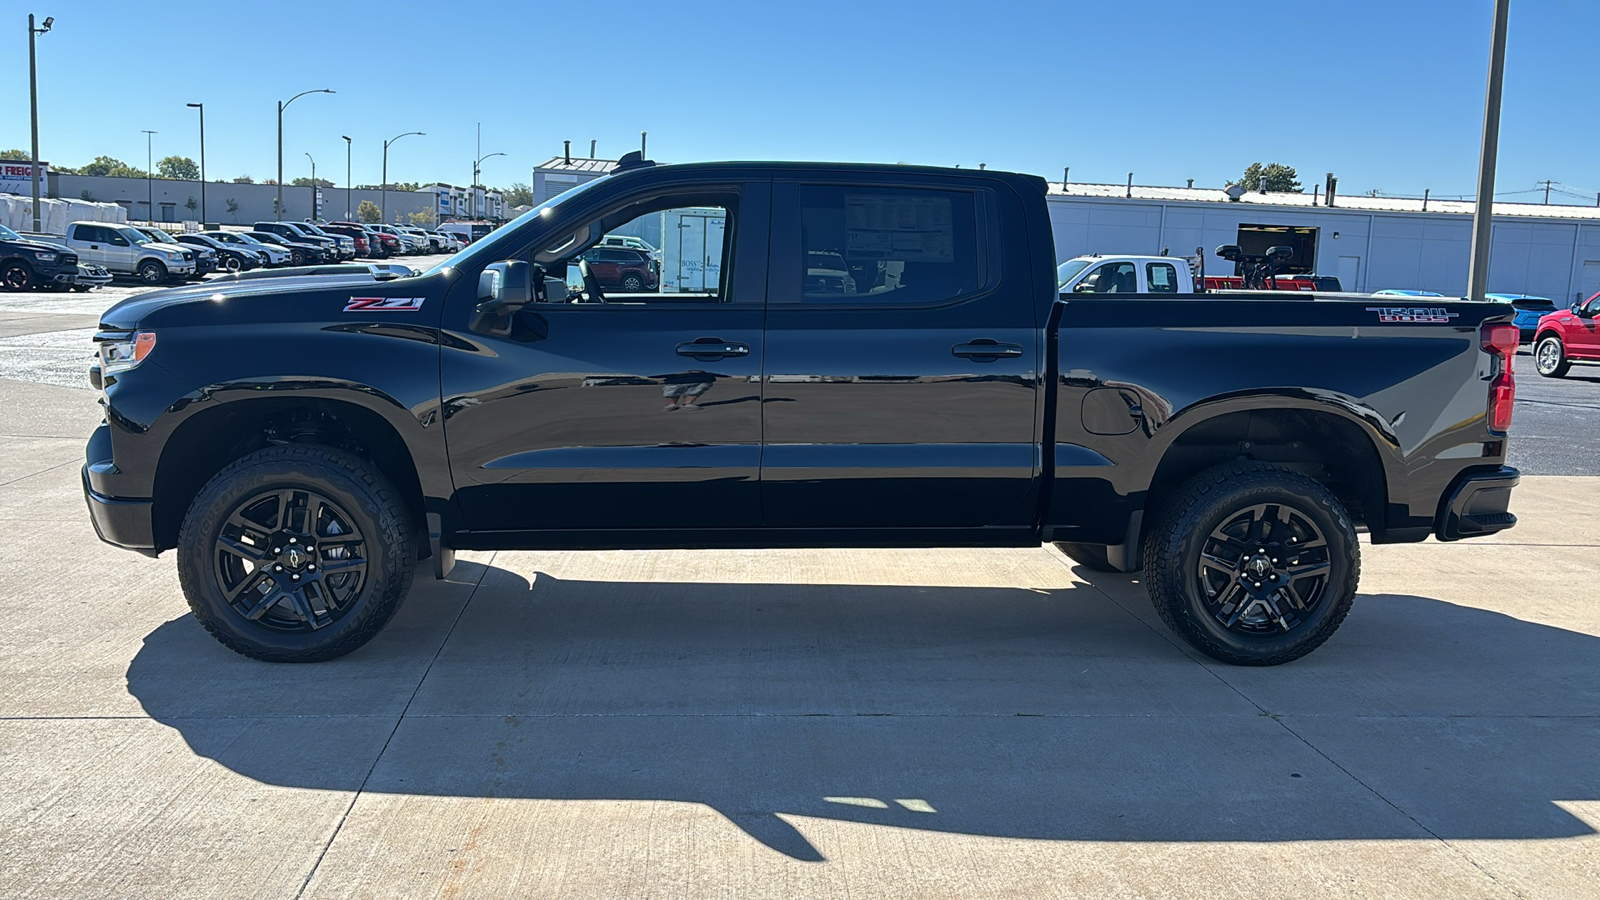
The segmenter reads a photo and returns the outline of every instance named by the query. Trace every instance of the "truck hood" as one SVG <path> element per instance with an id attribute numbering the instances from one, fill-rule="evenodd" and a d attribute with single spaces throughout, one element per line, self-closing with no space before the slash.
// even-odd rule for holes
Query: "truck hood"
<path id="1" fill-rule="evenodd" d="M 15 248 L 51 252 L 59 252 L 77 253 L 65 245 L 64 241 L 58 244 L 30 238 L 25 238 L 18 240 L 7 240 L 7 244 Z"/>
<path id="2" fill-rule="evenodd" d="M 287 310 L 297 305 L 295 301 L 319 296 L 331 297 L 382 288 L 381 294 L 394 294 L 399 281 L 390 277 L 378 277 L 378 273 L 366 266 L 348 266 L 349 272 L 329 273 L 330 266 L 271 271 L 271 277 L 254 278 L 231 275 L 195 284 L 151 291 L 120 301 L 101 315 L 100 327 L 105 330 L 134 330 L 150 323 L 152 317 L 166 318 L 168 314 L 177 313 L 182 319 L 182 308 L 206 306 L 207 314 L 195 318 L 213 319 L 216 315 L 209 310 L 227 307 L 229 300 L 268 299 L 277 308 Z M 319 316 L 333 317 L 339 312 L 338 304 L 319 304 Z"/>

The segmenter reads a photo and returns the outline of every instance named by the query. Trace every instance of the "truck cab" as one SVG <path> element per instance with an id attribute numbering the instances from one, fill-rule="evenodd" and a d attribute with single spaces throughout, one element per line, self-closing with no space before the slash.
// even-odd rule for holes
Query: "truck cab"
<path id="1" fill-rule="evenodd" d="M 1194 264 L 1187 258 L 1158 256 L 1091 256 L 1079 256 L 1058 265 L 1056 279 L 1059 292 L 1065 294 L 1195 294 Z"/>

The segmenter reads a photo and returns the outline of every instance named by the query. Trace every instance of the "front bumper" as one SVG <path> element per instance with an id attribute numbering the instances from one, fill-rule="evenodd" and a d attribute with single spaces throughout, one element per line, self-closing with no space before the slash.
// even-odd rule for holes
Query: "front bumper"
<path id="1" fill-rule="evenodd" d="M 94 478 L 104 473 L 116 473 L 111 457 L 111 441 L 109 427 L 102 423 L 93 434 L 86 448 L 86 462 L 81 471 L 82 485 L 92 524 L 101 540 L 113 545 L 152 556 L 156 555 L 153 533 L 153 501 L 148 499 L 123 499 L 104 495 L 93 489 Z"/>
<path id="2" fill-rule="evenodd" d="M 1518 520 L 1508 510 L 1511 493 L 1520 481 L 1520 472 L 1515 468 L 1503 466 L 1496 470 L 1465 473 L 1455 481 L 1442 502 L 1435 523 L 1435 536 L 1443 542 L 1490 535 L 1513 527 Z"/>

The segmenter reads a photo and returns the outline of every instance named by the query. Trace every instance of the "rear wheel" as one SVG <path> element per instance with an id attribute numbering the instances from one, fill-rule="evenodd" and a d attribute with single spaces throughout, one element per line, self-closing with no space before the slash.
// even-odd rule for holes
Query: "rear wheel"
<path id="1" fill-rule="evenodd" d="M 291 251 L 290 262 L 292 266 L 301 266 L 306 262 L 305 255 L 303 251 L 296 249 Z"/>
<path id="2" fill-rule="evenodd" d="M 167 269 L 164 264 L 157 260 L 149 259 L 139 264 L 137 271 L 139 277 L 145 284 L 159 284 L 167 280 L 168 274 Z"/>
<path id="3" fill-rule="evenodd" d="M 229 257 L 223 262 L 223 266 L 231 273 L 235 273 L 241 271 L 243 267 L 242 261 L 236 257 Z"/>
<path id="4" fill-rule="evenodd" d="M 1536 371 L 1543 377 L 1561 377 L 1567 374 L 1572 363 L 1566 357 L 1561 339 L 1555 335 L 1548 335 L 1538 340 L 1534 352 Z"/>
<path id="5" fill-rule="evenodd" d="M 1146 585 L 1155 607 L 1167 625 L 1198 651 L 1221 661 L 1239 665 L 1274 665 L 1292 661 L 1319 647 L 1339 627 L 1351 608 L 1359 577 L 1359 544 L 1348 513 L 1326 488 L 1310 478 L 1260 462 L 1240 460 L 1204 471 L 1187 482 L 1147 537 L 1144 552 Z"/>
<path id="6" fill-rule="evenodd" d="M 182 524 L 178 546 L 179 581 L 197 619 L 220 642 L 242 655 L 273 662 L 312 662 L 339 657 L 367 643 L 393 617 L 409 588 L 414 568 L 414 542 L 407 509 L 398 490 L 369 462 L 330 447 L 298 444 L 271 447 L 234 462 L 212 479 L 196 497 Z"/>
<path id="7" fill-rule="evenodd" d="M 644 281 L 638 274 L 632 273 L 628 273 L 623 278 L 621 282 L 621 287 L 624 292 L 638 292 L 642 290 L 644 286 Z"/>
<path id="8" fill-rule="evenodd" d="M 25 262 L 14 260 L 6 262 L 0 272 L 0 283 L 6 290 L 19 291 L 25 291 L 31 289 L 35 282 L 35 276 L 30 266 Z"/>

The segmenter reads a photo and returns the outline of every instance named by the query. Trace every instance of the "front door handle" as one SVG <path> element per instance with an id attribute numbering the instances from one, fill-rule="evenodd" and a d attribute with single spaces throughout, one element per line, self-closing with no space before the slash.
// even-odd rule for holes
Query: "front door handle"
<path id="1" fill-rule="evenodd" d="M 953 346 L 951 351 L 953 355 L 960 357 L 984 359 L 1011 358 L 1020 357 L 1023 353 L 1022 345 L 1007 343 L 1000 343 L 990 339 L 979 339 L 967 343 L 957 344 Z"/>
<path id="2" fill-rule="evenodd" d="M 676 345 L 676 351 L 678 355 L 704 360 L 748 356 L 750 351 L 749 345 L 741 342 L 725 341 L 719 338 L 703 337 L 691 342 L 684 342 Z"/>

